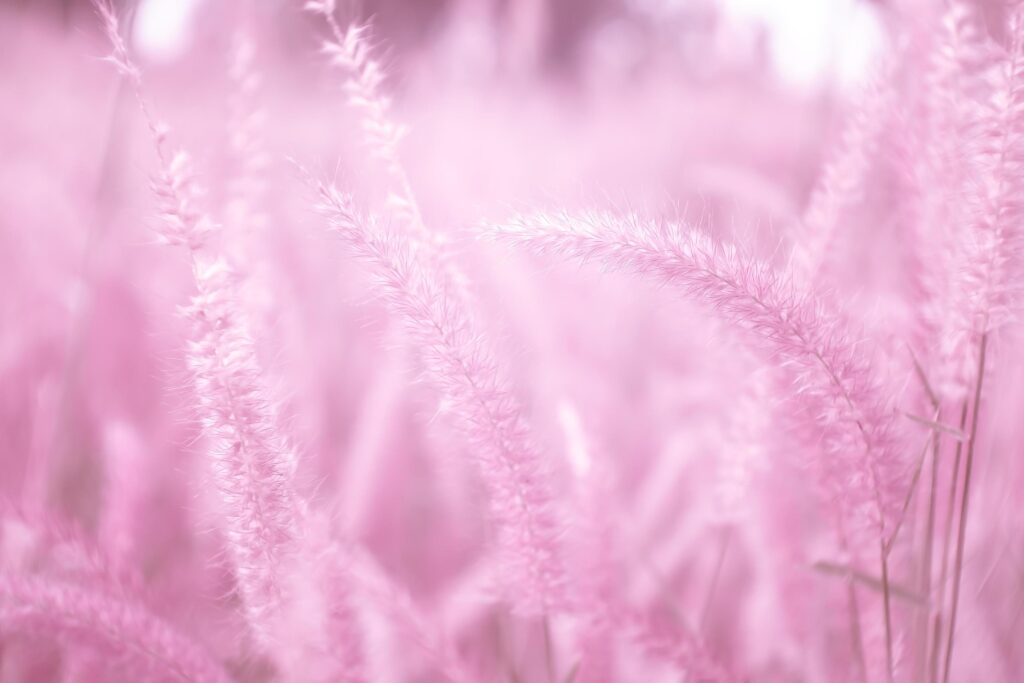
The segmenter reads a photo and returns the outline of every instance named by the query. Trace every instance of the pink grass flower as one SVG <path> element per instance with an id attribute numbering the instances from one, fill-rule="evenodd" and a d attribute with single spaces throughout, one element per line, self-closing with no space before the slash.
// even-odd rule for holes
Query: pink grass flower
<path id="1" fill-rule="evenodd" d="M 638 217 L 596 213 L 575 215 L 562 213 L 519 216 L 487 229 L 488 236 L 539 253 L 551 253 L 585 261 L 595 261 L 611 268 L 632 271 L 660 283 L 677 286 L 745 332 L 782 367 L 789 379 L 786 399 L 794 402 L 822 444 L 822 454 L 815 460 L 828 494 L 883 540 L 895 525 L 903 490 L 904 457 L 896 439 L 893 416 L 871 371 L 838 319 L 826 313 L 812 297 L 801 294 L 767 266 L 744 258 L 729 246 L 713 244 L 703 236 L 671 222 L 648 221 Z"/>
<path id="2" fill-rule="evenodd" d="M 541 614 L 564 607 L 565 580 L 558 550 L 559 522 L 548 476 L 548 468 L 527 430 L 522 411 L 487 343 L 456 296 L 450 279 L 404 238 L 358 214 L 351 201 L 335 189 L 321 184 L 318 188 L 320 202 L 318 207 L 334 232 L 358 258 L 367 262 L 378 282 L 383 299 L 408 330 L 423 361 L 428 378 L 451 408 L 461 428 L 476 450 L 480 473 L 487 485 L 492 511 L 497 521 L 506 596 L 523 614 Z"/>
<path id="3" fill-rule="evenodd" d="M 31 630 L 51 636 L 62 635 L 84 644 L 94 644 L 109 651 L 126 655 L 159 680 L 174 680 L 192 683 L 228 683 L 230 679 L 221 667 L 202 649 L 141 606 L 125 599 L 92 589 L 31 576 L 0 573 L 0 632 Z"/>
<path id="4" fill-rule="evenodd" d="M 97 683 L 101 681 L 653 683 L 711 681 L 897 683 L 1024 680 L 1021 593 L 1024 359 L 1021 349 L 1024 4 L 999 0 L 819 0 L 811 10 L 778 3 L 646 0 L 259 1 L 65 0 L 0 6 L 0 526 L 0 683 Z M 294 168 L 333 168 L 330 183 L 295 178 Z M 594 195 L 635 210 L 586 211 Z M 487 240 L 449 241 L 483 224 Z"/>

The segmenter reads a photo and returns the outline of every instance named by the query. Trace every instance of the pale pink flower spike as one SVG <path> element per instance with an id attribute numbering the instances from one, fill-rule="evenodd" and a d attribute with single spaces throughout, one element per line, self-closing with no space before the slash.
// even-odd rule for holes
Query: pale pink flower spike
<path id="1" fill-rule="evenodd" d="M 1024 3 L 1020 0 L 687 0 L 35 0 L 0 7 L 0 683 L 962 683 L 1024 681 L 1024 343 Z"/>

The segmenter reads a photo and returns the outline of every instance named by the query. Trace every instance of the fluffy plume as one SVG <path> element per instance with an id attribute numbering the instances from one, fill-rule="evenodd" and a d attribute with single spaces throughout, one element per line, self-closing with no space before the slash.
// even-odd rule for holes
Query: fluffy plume
<path id="1" fill-rule="evenodd" d="M 166 133 L 154 123 L 141 92 L 138 69 L 133 65 L 120 37 L 116 16 L 105 2 L 96 3 L 115 51 L 112 58 L 122 73 L 130 74 L 153 136 L 161 170 L 152 187 L 160 203 L 161 228 L 159 234 L 166 243 L 185 247 L 189 256 L 196 293 L 184 312 L 195 328 L 187 351 L 198 406 L 196 411 L 208 439 L 213 473 L 227 519 L 226 540 L 251 628 L 265 641 L 272 629 L 271 621 L 280 606 L 284 584 L 283 570 L 296 549 L 300 510 L 291 481 L 297 456 L 277 430 L 270 405 L 263 390 L 254 345 L 241 311 L 234 273 L 225 260 L 207 247 L 216 225 L 198 206 L 200 191 L 186 153 L 166 154 Z"/>
<path id="2" fill-rule="evenodd" d="M 647 221 L 638 217 L 593 213 L 589 214 L 541 214 L 516 217 L 487 231 L 491 237 L 541 253 L 552 253 L 642 274 L 657 281 L 680 287 L 701 303 L 706 303 L 749 334 L 783 366 L 791 378 L 791 397 L 801 404 L 824 448 L 819 464 L 829 495 L 839 497 L 847 511 L 855 511 L 861 525 L 866 523 L 881 539 L 894 528 L 902 493 L 903 458 L 894 434 L 893 419 L 871 370 L 840 323 L 809 296 L 799 294 L 768 267 L 744 258 L 729 246 L 715 245 L 698 233 L 671 222 Z"/>
<path id="3" fill-rule="evenodd" d="M 371 153 L 383 163 L 391 182 L 388 197 L 390 207 L 402 221 L 403 226 L 422 248 L 434 248 L 438 237 L 428 234 L 405 170 L 398 156 L 398 146 L 407 131 L 392 118 L 390 97 L 383 90 L 384 72 L 380 64 L 372 55 L 369 26 L 353 24 L 343 31 L 333 16 L 333 6 L 328 7 L 325 3 L 309 3 L 306 8 L 324 16 L 331 33 L 322 48 L 332 65 L 342 70 L 346 75 L 344 87 L 349 105 L 359 114 L 365 141 Z"/>
<path id="4" fill-rule="evenodd" d="M 821 0 L 809 14 L 779 1 L 755 16 L 709 0 L 390 0 L 377 6 L 328 0 L 138 3 L 134 24 L 117 24 L 124 0 L 63 0 L 0 10 L 0 568 L 0 683 L 219 680 L 239 683 L 755 681 L 885 683 L 1024 680 L 1020 588 L 1024 357 L 1019 343 L 1024 145 L 1022 3 L 1002 0 Z M 480 224 L 494 236 L 452 252 L 446 239 Z M 602 194 L 646 213 L 580 209 Z M 302 183 L 291 168 L 332 168 L 330 183 Z M 604 267 L 566 268 L 532 251 Z"/>
<path id="5" fill-rule="evenodd" d="M 93 644 L 130 657 L 162 680 L 172 680 L 193 683 L 228 683 L 230 679 L 220 666 L 204 651 L 144 608 L 123 598 L 70 584 L 33 577 L 1 573 L 0 578 L 0 631 L 8 632 L 29 631 L 67 637 L 74 642 Z"/>
<path id="6" fill-rule="evenodd" d="M 185 312 L 195 323 L 195 339 L 190 343 L 189 356 L 203 428 L 209 439 L 215 481 L 220 491 L 229 523 L 227 536 L 243 597 L 253 627 L 259 631 L 267 628 L 267 619 L 281 598 L 283 561 L 294 548 L 298 512 L 291 484 L 296 455 L 279 435 L 273 423 L 270 409 L 259 383 L 259 372 L 251 339 L 239 319 L 239 305 L 233 289 L 232 272 L 224 261 L 197 258 L 193 266 L 197 293 Z"/>
<path id="7" fill-rule="evenodd" d="M 449 279 L 411 246 L 402 235 L 391 233 L 358 214 L 350 199 L 334 188 L 320 184 L 318 210 L 329 222 L 331 228 L 356 256 L 370 264 L 386 302 L 413 337 L 431 382 L 437 387 L 477 451 L 481 475 L 486 481 L 503 551 L 507 596 L 523 614 L 543 613 L 564 607 L 564 578 L 558 552 L 559 526 L 545 464 L 524 423 L 523 413 L 491 351 L 458 300 Z"/>
<path id="8" fill-rule="evenodd" d="M 981 336 L 999 328 L 1013 316 L 1020 287 L 1017 276 L 1020 268 L 1021 226 L 1021 176 L 1024 165 L 1024 43 L 1022 38 L 1021 11 L 1018 5 L 1011 11 L 1007 28 L 1008 44 L 1004 50 L 989 42 L 978 41 L 971 52 L 974 61 L 986 67 L 970 81 L 978 91 L 967 94 L 973 126 L 967 132 L 972 145 L 970 157 L 961 161 L 973 172 L 967 179 L 970 184 L 961 191 L 966 203 L 965 220 L 954 235 L 952 264 L 955 269 L 950 295 L 950 308 L 943 342 L 949 369 L 949 380 L 961 395 L 971 379 Z M 960 76 L 970 80 L 971 73 Z"/>
<path id="9" fill-rule="evenodd" d="M 437 261 L 439 268 L 446 272 L 456 289 L 456 293 L 464 300 L 470 300 L 468 279 L 455 262 L 449 242 L 442 233 L 427 228 L 406 171 L 399 158 L 398 147 L 407 130 L 395 121 L 391 114 L 391 100 L 383 88 L 384 74 L 382 66 L 373 56 L 369 26 L 353 24 L 343 31 L 333 16 L 333 7 L 322 3 L 310 3 L 306 8 L 324 16 L 332 35 L 323 45 L 323 50 L 332 64 L 346 73 L 345 90 L 349 105 L 359 113 L 365 141 L 372 154 L 382 162 L 389 176 L 387 203 L 388 209 L 413 243 L 426 257 Z"/>
<path id="10" fill-rule="evenodd" d="M 790 266 L 794 279 L 809 286 L 818 280 L 822 270 L 826 267 L 839 232 L 845 212 L 863 201 L 865 184 L 885 135 L 890 129 L 894 108 L 895 64 L 887 64 L 877 72 L 856 99 L 857 104 L 850 113 L 839 141 L 822 171 L 819 182 L 812 194 L 795 239 Z"/>
<path id="11" fill-rule="evenodd" d="M 168 244 L 186 247 L 190 258 L 196 294 L 184 311 L 195 327 L 188 355 L 198 402 L 197 414 L 209 440 L 213 472 L 229 523 L 226 536 L 251 626 L 265 637 L 269 616 L 281 599 L 282 563 L 294 547 L 298 510 L 290 480 L 297 457 L 276 430 L 269 404 L 260 385 L 260 373 L 251 336 L 242 318 L 241 306 L 235 292 L 236 278 L 226 261 L 205 249 L 216 224 L 198 208 L 199 192 L 187 154 L 181 151 L 169 157 L 164 150 L 165 136 L 160 132 L 154 139 L 162 167 L 152 187 L 160 203 L 161 227 L 158 235 Z M 116 24 L 108 24 L 108 30 L 117 31 Z"/>
<path id="12" fill-rule="evenodd" d="M 228 226 L 239 233 L 235 237 L 242 242 L 242 255 L 252 261 L 251 247 L 246 251 L 249 242 L 254 241 L 253 233 L 258 235 L 267 222 L 261 204 L 265 198 L 265 178 L 269 160 L 264 141 L 266 114 L 260 102 L 262 77 L 256 66 L 257 49 L 252 29 L 239 29 L 233 40 L 228 72 L 233 89 L 227 133 L 236 170 L 231 179 L 226 210 Z"/>

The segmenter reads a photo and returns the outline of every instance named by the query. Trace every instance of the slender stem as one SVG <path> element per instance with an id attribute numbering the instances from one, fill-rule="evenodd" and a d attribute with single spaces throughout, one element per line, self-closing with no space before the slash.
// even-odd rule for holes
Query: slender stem
<path id="1" fill-rule="evenodd" d="M 80 285 L 73 290 L 73 304 L 69 307 L 72 312 L 63 360 L 52 427 L 38 455 L 30 460 L 26 473 L 27 504 L 33 509 L 42 509 L 47 505 L 48 483 L 47 477 L 56 459 L 61 457 L 69 439 L 69 423 L 72 413 L 72 405 L 84 353 L 87 332 L 93 312 L 91 290 L 94 285 L 96 256 L 105 237 L 110 203 L 105 197 L 114 181 L 117 162 L 116 146 L 119 139 L 115 134 L 119 125 L 118 114 L 124 95 L 124 82 L 119 78 L 110 106 L 110 111 L 102 130 L 99 161 L 93 192 L 96 207 L 88 223 L 78 274 Z"/>
<path id="2" fill-rule="evenodd" d="M 940 404 L 940 400 L 928 379 L 927 375 L 912 348 L 908 345 L 907 349 L 911 357 L 915 372 L 924 389 L 933 408 L 939 409 Z"/>
<path id="3" fill-rule="evenodd" d="M 709 617 L 714 597 L 731 539 L 731 527 L 726 526 L 722 531 L 719 551 L 714 572 L 708 590 L 703 607 L 700 623 L 702 632 L 706 627 L 707 621 Z"/>
<path id="4" fill-rule="evenodd" d="M 860 623 L 860 612 L 854 583 L 851 579 L 848 583 L 848 599 L 849 615 L 851 623 L 851 635 L 853 642 L 854 653 L 859 673 L 859 679 L 863 682 L 867 682 L 867 669 Z"/>
<path id="5" fill-rule="evenodd" d="M 555 683 L 556 679 L 556 675 L 554 657 L 550 627 L 549 616 L 543 617 L 543 630 L 545 653 L 545 663 L 549 681 Z"/>
<path id="6" fill-rule="evenodd" d="M 929 493 L 922 563 L 920 592 L 926 601 L 930 600 L 933 556 L 937 490 L 938 486 L 939 458 L 941 450 L 941 435 L 935 434 L 932 444 L 932 456 Z M 927 674 L 929 627 L 928 610 L 921 610 L 917 630 L 919 634 L 918 657 L 918 674 L 916 680 L 920 681 L 924 679 Z M 937 409 L 937 419 L 941 420 L 941 409 Z"/>
<path id="7" fill-rule="evenodd" d="M 942 618 L 942 606 L 945 600 L 945 592 L 947 580 L 949 553 L 951 545 L 953 518 L 963 445 L 963 441 L 957 441 L 953 466 L 953 474 L 949 490 L 944 527 L 944 536 L 942 557 L 940 565 L 940 574 L 938 587 L 939 595 L 935 603 L 937 611 L 934 620 L 932 645 L 933 651 L 931 659 L 932 663 L 929 680 L 934 683 L 938 680 L 938 654 L 941 648 Z M 960 423 L 961 432 L 965 427 L 968 415 L 968 404 L 966 400 L 962 403 Z"/>
<path id="8" fill-rule="evenodd" d="M 930 444 L 934 443 L 934 439 L 937 438 L 937 434 L 933 432 L 929 436 L 924 445 L 921 454 L 917 460 L 911 483 L 906 494 L 900 514 L 893 531 L 889 538 L 883 542 L 883 553 L 887 556 L 891 553 L 905 520 L 918 485 Z"/>
<path id="9" fill-rule="evenodd" d="M 886 644 L 887 678 L 892 681 L 894 674 L 891 603 L 891 591 L 888 568 L 888 560 L 902 527 L 918 485 L 930 444 L 934 452 L 937 447 L 940 430 L 934 427 L 925 443 L 917 465 L 900 514 L 894 530 L 887 540 L 883 537 L 880 541 L 880 553 Z M 940 412 L 936 407 L 934 420 L 938 420 Z M 927 612 L 924 612 L 925 628 L 927 623 Z M 934 495 L 929 505 L 934 508 Z M 930 557 L 925 566 L 930 567 Z M 926 590 L 923 594 L 927 600 L 928 594 Z M 933 421 L 933 425 L 938 426 L 938 422 Z M 933 481 L 934 479 L 934 463 L 933 465 Z M 927 636 L 923 640 L 927 643 Z M 929 537 L 931 532 L 929 527 Z"/>
<path id="10" fill-rule="evenodd" d="M 826 560 L 813 562 L 812 568 L 823 573 L 840 577 L 847 581 L 851 580 L 857 584 L 878 593 L 883 593 L 883 583 L 880 577 L 864 572 L 845 564 L 831 562 Z M 922 607 L 926 605 L 925 598 L 906 586 L 891 581 L 889 582 L 891 598 L 898 599 L 916 607 Z"/>
<path id="11" fill-rule="evenodd" d="M 980 411 L 980 400 L 983 383 L 988 336 L 984 333 L 981 337 L 977 374 L 974 393 L 971 426 L 967 448 L 963 490 L 959 523 L 950 619 L 945 656 L 943 682 L 948 683 L 950 674 L 958 605 L 962 576 L 969 498 L 978 423 Z"/>
<path id="12" fill-rule="evenodd" d="M 886 663 L 887 667 L 886 671 L 887 681 L 892 683 L 894 675 L 892 627 L 891 608 L 891 599 L 889 582 L 888 551 L 885 546 L 884 542 L 880 542 L 880 555 L 882 578 L 885 632 L 886 640 Z"/>
<path id="13" fill-rule="evenodd" d="M 939 655 L 940 649 L 939 644 L 941 639 L 942 625 L 942 614 L 940 612 L 936 614 L 933 624 L 932 643 L 931 653 L 929 659 L 929 671 L 930 681 L 934 683 L 937 679 L 939 663 Z"/>
<path id="14" fill-rule="evenodd" d="M 940 591 L 944 592 L 948 570 L 949 552 L 952 545 L 952 533 L 956 495 L 959 483 L 959 478 L 964 442 L 957 442 L 955 453 L 953 469 L 953 478 L 950 485 L 948 496 L 946 515 L 944 523 L 944 543 L 940 579 Z M 966 427 L 969 405 L 965 399 L 962 406 L 960 421 L 961 431 Z M 942 599 L 939 603 L 940 607 Z"/>
<path id="15" fill-rule="evenodd" d="M 501 612 L 495 612 L 494 617 L 494 637 L 495 645 L 496 663 L 499 670 L 507 665 L 507 678 L 510 683 L 519 683 L 520 679 L 517 669 L 515 654 L 511 651 L 511 644 L 507 643 L 503 626 L 503 621 Z"/>
<path id="16" fill-rule="evenodd" d="M 909 413 L 903 412 L 904 416 L 914 422 L 937 432 L 942 432 L 948 434 L 958 440 L 966 440 L 966 434 L 947 425 L 945 425 L 935 419 L 928 419 Z"/>
<path id="17" fill-rule="evenodd" d="M 848 615 L 850 623 L 850 633 L 852 644 L 852 652 L 859 675 L 857 679 L 863 683 L 867 683 L 867 667 L 860 621 L 860 612 L 855 583 L 852 574 L 847 580 L 847 599 Z M 838 514 L 836 518 L 836 524 L 840 549 L 844 555 L 848 554 L 848 546 L 846 530 L 842 515 Z"/>

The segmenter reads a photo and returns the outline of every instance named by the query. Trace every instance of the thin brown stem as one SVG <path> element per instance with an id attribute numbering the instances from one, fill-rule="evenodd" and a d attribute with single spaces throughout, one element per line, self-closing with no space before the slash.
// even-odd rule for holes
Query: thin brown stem
<path id="1" fill-rule="evenodd" d="M 909 413 L 903 412 L 904 416 L 916 423 L 929 428 L 934 431 L 945 433 L 960 441 L 965 441 L 968 436 L 961 431 L 947 425 L 941 423 L 934 419 L 928 419 Z"/>
<path id="2" fill-rule="evenodd" d="M 940 612 L 936 614 L 933 624 L 932 641 L 932 646 L 929 661 L 929 675 L 930 679 L 933 683 L 937 680 L 939 664 L 939 655 L 940 649 L 939 644 L 941 639 L 942 627 L 942 614 Z"/>
<path id="3" fill-rule="evenodd" d="M 853 641 L 853 645 L 855 661 L 859 672 L 859 680 L 866 683 L 867 679 L 867 668 L 864 650 L 862 633 L 860 623 L 860 612 L 854 583 L 851 579 L 847 584 L 848 588 L 848 598 L 849 616 L 851 624 L 851 637 Z"/>
<path id="4" fill-rule="evenodd" d="M 729 546 L 731 538 L 731 527 L 725 527 L 722 532 L 719 551 L 714 572 L 705 599 L 700 622 L 702 632 L 706 627 L 708 618 L 709 618 L 721 572 Z"/>
<path id="5" fill-rule="evenodd" d="M 932 567 L 934 544 L 934 536 L 939 465 L 939 457 L 941 450 L 941 436 L 936 434 L 932 442 L 932 454 L 929 493 L 924 540 L 921 575 L 920 591 L 926 600 L 930 600 Z M 917 625 L 918 637 L 918 674 L 916 680 L 921 681 L 926 677 L 928 667 L 929 615 L 927 610 L 922 610 Z M 937 408 L 937 419 L 941 419 L 941 409 Z"/>
<path id="6" fill-rule="evenodd" d="M 977 375 L 975 382 L 971 426 L 968 442 L 958 534 L 950 618 L 945 655 L 943 682 L 948 683 L 950 675 L 962 572 L 971 481 L 980 409 L 980 401 L 983 384 L 988 335 L 984 333 L 981 337 Z"/>
<path id="7" fill-rule="evenodd" d="M 936 612 L 933 623 L 933 629 L 931 666 L 929 679 L 932 683 L 936 683 L 938 676 L 938 654 L 941 648 L 941 636 L 943 623 L 942 614 L 942 607 L 945 600 L 945 593 L 948 571 L 949 552 L 951 547 L 953 516 L 955 508 L 956 493 L 959 481 L 959 474 L 964 442 L 957 442 L 955 452 L 952 477 L 949 489 L 946 512 L 944 523 L 944 538 L 938 587 L 939 595 L 935 602 Z M 962 404 L 959 424 L 962 431 L 965 427 L 968 415 L 968 404 L 966 400 Z"/>
<path id="8" fill-rule="evenodd" d="M 880 543 L 880 556 L 882 579 L 885 633 L 886 641 L 886 675 L 888 683 L 892 683 L 894 675 L 893 641 L 892 634 L 891 600 L 889 580 L 888 550 L 884 543 Z"/>
<path id="9" fill-rule="evenodd" d="M 915 372 L 924 389 L 933 408 L 939 409 L 940 401 L 938 395 L 934 390 L 924 370 L 912 348 L 908 346 L 908 351 L 911 357 Z"/>
<path id="10" fill-rule="evenodd" d="M 858 674 L 857 679 L 863 683 L 867 683 L 867 666 L 860 620 L 860 611 L 855 584 L 852 575 L 847 579 L 847 605 L 850 624 L 851 649 Z M 841 514 L 836 517 L 836 523 L 840 548 L 844 554 L 848 554 L 848 547 L 847 536 L 843 519 Z"/>
<path id="11" fill-rule="evenodd" d="M 851 580 L 858 584 L 876 592 L 881 593 L 884 588 L 880 577 L 864 572 L 845 564 L 836 563 L 824 560 L 813 562 L 812 568 L 823 573 L 840 577 L 847 580 Z M 891 597 L 916 607 L 923 607 L 927 606 L 927 600 L 913 590 L 890 580 L 889 584 Z"/>
<path id="12" fill-rule="evenodd" d="M 551 683 L 555 683 L 556 679 L 556 672 L 550 627 L 550 623 L 549 619 L 546 615 L 543 619 L 543 631 L 545 658 L 545 662 L 548 678 Z"/>
<path id="13" fill-rule="evenodd" d="M 884 541 L 883 548 L 883 553 L 887 556 L 890 554 L 893 547 L 901 530 L 918 484 L 923 467 L 930 446 L 937 438 L 937 434 L 930 434 L 923 447 L 913 474 L 911 482 L 904 500 L 900 515 L 896 523 L 894 530 L 888 539 Z"/>
<path id="14" fill-rule="evenodd" d="M 520 683 L 520 678 L 515 656 L 511 649 L 510 644 L 507 642 L 501 612 L 496 611 L 494 615 L 494 642 L 497 670 L 506 669 L 508 683 Z"/>

